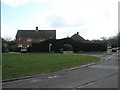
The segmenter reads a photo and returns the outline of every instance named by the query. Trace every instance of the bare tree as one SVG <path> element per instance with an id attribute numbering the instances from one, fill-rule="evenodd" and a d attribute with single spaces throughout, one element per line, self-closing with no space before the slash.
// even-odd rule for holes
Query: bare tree
<path id="1" fill-rule="evenodd" d="M 9 41 L 11 41 L 13 39 L 9 36 L 3 36 L 3 39 L 8 42 Z"/>
<path id="2" fill-rule="evenodd" d="M 120 31 L 117 36 L 118 38 L 118 45 L 120 48 Z"/>
<path id="3" fill-rule="evenodd" d="M 120 33 L 119 33 L 115 36 L 113 36 L 109 38 L 109 42 L 111 46 L 116 47 L 120 46 Z"/>

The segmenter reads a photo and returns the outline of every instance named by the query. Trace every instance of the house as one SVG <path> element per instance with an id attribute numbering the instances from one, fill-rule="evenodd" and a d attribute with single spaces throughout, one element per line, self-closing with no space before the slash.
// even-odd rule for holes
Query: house
<path id="1" fill-rule="evenodd" d="M 7 41 L 2 38 L 2 46 L 7 46 Z"/>
<path id="2" fill-rule="evenodd" d="M 8 52 L 8 47 L 7 49 L 8 45 L 8 42 L 2 38 L 1 37 L 2 41 L 2 52 Z"/>
<path id="3" fill-rule="evenodd" d="M 45 40 L 52 39 L 56 39 L 56 30 L 38 30 L 38 28 L 37 26 L 35 30 L 18 30 L 16 36 L 16 42 L 18 45 L 18 47 L 27 47 L 31 46 L 31 43 L 34 42 L 41 42 Z"/>
<path id="4" fill-rule="evenodd" d="M 70 37 L 73 39 L 77 41 L 80 41 L 85 42 L 86 40 L 78 34 L 80 33 L 78 32 L 72 36 Z"/>

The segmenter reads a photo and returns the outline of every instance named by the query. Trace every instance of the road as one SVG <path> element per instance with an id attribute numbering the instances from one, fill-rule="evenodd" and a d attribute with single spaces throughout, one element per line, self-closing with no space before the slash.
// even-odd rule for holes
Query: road
<path id="1" fill-rule="evenodd" d="M 84 67 L 68 70 L 58 71 L 60 72 L 50 73 L 45 75 L 41 75 L 36 77 L 27 79 L 19 80 L 8 82 L 4 82 L 3 84 L 3 88 L 74 88 L 72 89 L 81 88 L 118 88 L 118 53 L 114 53 L 111 55 L 103 55 L 105 56 L 99 55 L 94 55 L 100 57 L 104 58 L 109 58 L 109 60 L 105 60 L 96 64 Z"/>

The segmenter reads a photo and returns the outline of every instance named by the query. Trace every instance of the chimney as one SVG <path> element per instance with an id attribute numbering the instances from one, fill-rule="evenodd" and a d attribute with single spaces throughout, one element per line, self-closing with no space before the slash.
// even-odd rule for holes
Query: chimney
<path id="1" fill-rule="evenodd" d="M 77 32 L 77 35 L 79 35 L 79 32 Z"/>
<path id="2" fill-rule="evenodd" d="M 36 27 L 36 30 L 38 30 L 38 27 Z"/>

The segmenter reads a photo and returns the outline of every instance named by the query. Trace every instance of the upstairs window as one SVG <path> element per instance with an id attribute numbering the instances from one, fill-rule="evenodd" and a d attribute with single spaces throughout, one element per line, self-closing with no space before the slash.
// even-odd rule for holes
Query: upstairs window
<path id="1" fill-rule="evenodd" d="M 52 39 L 52 37 L 49 37 L 49 39 Z"/>
<path id="2" fill-rule="evenodd" d="M 21 39 L 22 38 L 18 38 L 19 42 Z"/>
<path id="3" fill-rule="evenodd" d="M 22 47 L 23 45 L 22 44 L 18 44 L 18 47 Z"/>
<path id="4" fill-rule="evenodd" d="M 39 39 L 40 42 L 45 41 L 45 39 Z"/>
<path id="5" fill-rule="evenodd" d="M 32 39 L 31 38 L 27 38 L 27 41 L 32 41 Z"/>

